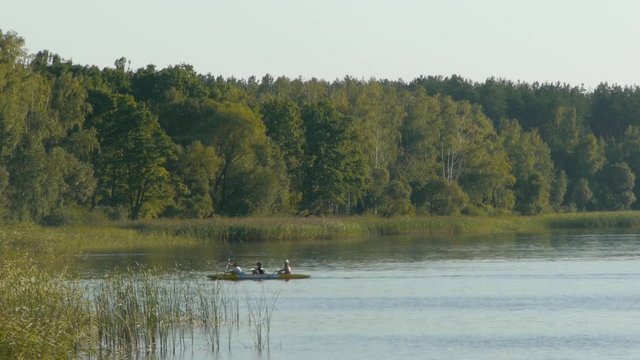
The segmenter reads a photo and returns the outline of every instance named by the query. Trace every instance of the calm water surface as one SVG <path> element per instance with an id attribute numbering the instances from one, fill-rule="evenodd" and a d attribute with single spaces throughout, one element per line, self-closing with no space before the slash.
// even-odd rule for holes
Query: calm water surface
<path id="1" fill-rule="evenodd" d="M 177 358 L 185 359 L 231 358 L 236 359 L 375 359 L 386 358 L 421 359 L 604 359 L 640 357 L 640 233 L 596 233 L 590 232 L 523 235 L 436 237 L 389 237 L 361 240 L 296 243 L 213 245 L 161 253 L 145 249 L 125 254 L 92 254 L 78 258 L 78 267 L 85 278 L 100 277 L 106 270 L 133 262 L 160 265 L 180 264 L 193 270 L 195 279 L 220 270 L 227 258 L 232 257 L 248 267 L 259 260 L 269 269 L 275 269 L 284 258 L 290 258 L 295 271 L 312 275 L 311 279 L 286 282 L 276 281 L 228 283 L 224 285 L 251 294 L 279 294 L 273 318 L 270 351 L 257 355 L 247 334 L 238 334 L 231 352 L 225 350 L 216 356 L 206 351 L 205 341 Z"/>

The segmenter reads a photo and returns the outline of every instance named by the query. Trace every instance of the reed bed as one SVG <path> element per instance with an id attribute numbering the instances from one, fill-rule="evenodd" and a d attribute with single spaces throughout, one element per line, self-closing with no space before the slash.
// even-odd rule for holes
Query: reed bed
<path id="1" fill-rule="evenodd" d="M 130 270 L 113 274 L 98 283 L 91 301 L 94 305 L 94 312 L 97 335 L 97 349 L 101 358 L 109 358 L 134 357 L 140 354 L 150 354 L 163 356 L 174 355 L 194 346 L 194 332 L 202 331 L 206 336 L 210 350 L 215 353 L 220 349 L 223 328 L 235 329 L 239 326 L 240 312 L 239 300 L 234 293 L 229 292 L 218 282 L 207 282 L 175 277 L 162 278 L 146 270 Z M 230 329 L 227 333 L 230 348 L 233 333 Z"/>
<path id="2" fill-rule="evenodd" d="M 221 242 L 231 242 L 279 240 L 314 239 L 318 240 L 342 237 L 355 237 L 368 235 L 367 229 L 357 222 L 349 218 L 330 218 L 312 217 L 308 218 L 288 217 L 269 217 L 267 218 L 217 218 L 197 220 L 175 220 L 167 219 L 135 222 L 121 225 L 126 228 L 133 229 L 148 234 L 161 234 L 165 236 L 177 236 L 201 240 Z"/>
<path id="3" fill-rule="evenodd" d="M 90 310 L 81 293 L 61 275 L 53 276 L 37 266 L 34 261 L 25 256 L 17 259 L 6 261 L 0 261 L 0 340 L 0 359 L 60 359 L 73 358 L 77 355 L 86 352 L 90 337 Z"/>
<path id="4" fill-rule="evenodd" d="M 136 230 L 144 234 L 183 237 L 200 241 L 227 242 L 261 241 L 320 240 L 352 238 L 385 235 L 416 234 L 433 235 L 462 234 L 485 234 L 515 232 L 536 232 L 561 229 L 602 228 L 640 228 L 640 212 L 633 211 L 625 212 L 602 212 L 555 214 L 532 216 L 435 216 L 382 218 L 373 216 L 322 217 L 217 218 L 198 220 L 154 220 L 123 224 L 124 228 Z"/>
<path id="5" fill-rule="evenodd" d="M 640 212 L 636 211 L 623 211 L 619 212 L 599 212 L 562 214 L 560 216 L 546 215 L 540 217 L 545 226 L 550 229 L 627 229 L 640 228 Z"/>
<path id="6" fill-rule="evenodd" d="M 128 251 L 147 248 L 160 249 L 184 248 L 197 245 L 198 241 L 192 238 L 155 234 L 143 234 L 136 230 L 119 227 L 116 222 L 110 225 L 97 227 L 81 226 L 47 227 L 30 224 L 15 224 L 0 226 L 0 262 L 4 259 L 17 259 L 27 253 L 31 259 L 37 260 L 38 266 L 53 272 L 58 272 L 68 264 L 73 263 L 75 257 L 84 253 L 95 252 Z"/>
<path id="7" fill-rule="evenodd" d="M 95 280 L 82 289 L 78 282 L 67 281 L 62 275 L 54 276 L 36 266 L 27 256 L 20 259 L 0 263 L 0 270 L 4 274 L 0 279 L 0 359 L 57 359 L 76 358 L 101 359 L 144 358 L 169 358 L 193 348 L 195 343 L 204 338 L 210 352 L 215 355 L 225 344 L 230 352 L 234 338 L 244 323 L 253 332 L 255 349 L 259 352 L 269 345 L 271 323 L 277 295 L 268 302 L 265 293 L 255 298 L 246 293 L 244 297 L 248 304 L 246 308 L 240 305 L 242 297 L 235 286 L 226 286 L 221 282 L 215 282 L 184 276 L 162 276 L 146 269 L 130 269 L 108 275 L 105 279 Z"/>

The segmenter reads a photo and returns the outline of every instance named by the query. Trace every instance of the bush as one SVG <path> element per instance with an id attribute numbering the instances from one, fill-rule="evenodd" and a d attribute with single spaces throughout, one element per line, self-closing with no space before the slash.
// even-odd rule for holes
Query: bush
<path id="1" fill-rule="evenodd" d="M 91 211 L 86 209 L 75 207 L 67 207 L 65 208 L 61 208 L 49 215 L 43 218 L 41 222 L 43 226 L 57 226 L 80 225 L 103 225 L 109 222 L 108 215 L 101 211 Z"/>

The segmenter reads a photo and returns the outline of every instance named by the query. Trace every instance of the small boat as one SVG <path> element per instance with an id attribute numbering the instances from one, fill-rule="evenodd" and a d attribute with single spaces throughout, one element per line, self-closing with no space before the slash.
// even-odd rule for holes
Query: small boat
<path id="1" fill-rule="evenodd" d="M 282 280 L 303 279 L 310 278 L 310 275 L 302 274 L 280 274 L 276 273 L 266 274 L 243 274 L 239 275 L 234 273 L 220 273 L 216 274 L 211 274 L 206 276 L 212 280 L 228 280 L 232 281 L 249 280 Z"/>

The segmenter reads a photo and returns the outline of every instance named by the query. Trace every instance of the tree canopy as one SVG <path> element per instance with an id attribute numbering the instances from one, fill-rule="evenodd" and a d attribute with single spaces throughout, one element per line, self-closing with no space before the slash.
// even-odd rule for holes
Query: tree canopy
<path id="1" fill-rule="evenodd" d="M 494 77 L 477 83 L 456 75 L 419 77 L 409 82 L 346 77 L 332 81 L 281 77 L 238 79 L 197 73 L 191 65 L 181 64 L 160 69 L 153 65 L 131 70 L 127 58 L 116 59 L 112 68 L 77 64 L 47 50 L 29 54 L 20 35 L 0 31 L 0 220 L 45 222 L 70 207 L 122 215 L 134 219 L 153 216 L 203 218 L 218 215 L 331 214 L 428 215 L 471 214 L 537 214 L 554 211 L 638 209 L 640 161 L 640 88 L 603 83 L 592 91 L 566 84 L 514 82 Z"/>

